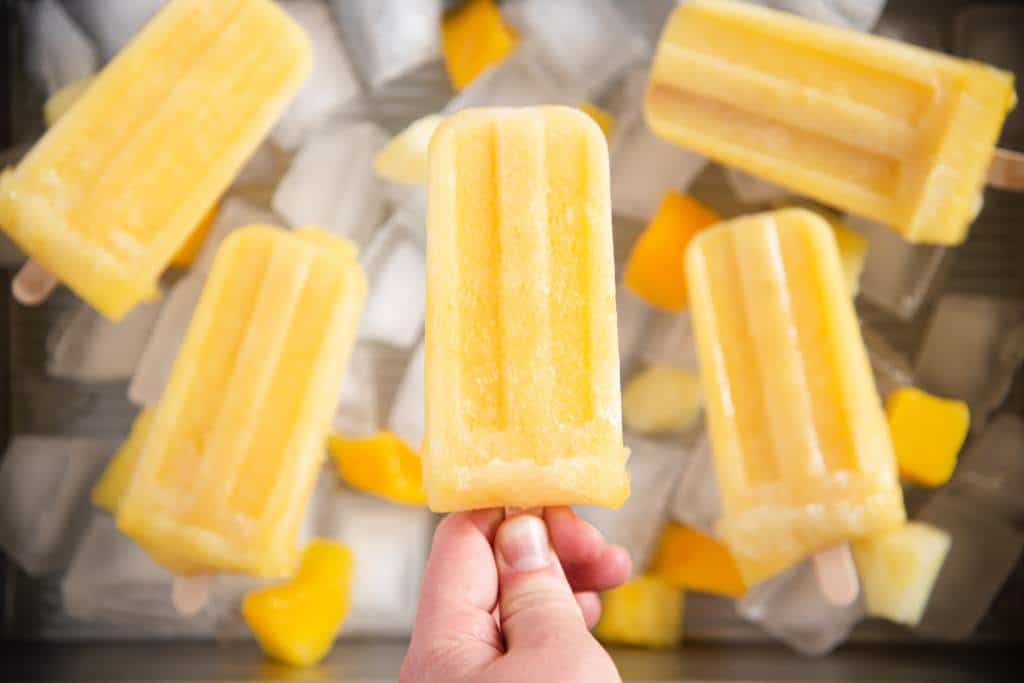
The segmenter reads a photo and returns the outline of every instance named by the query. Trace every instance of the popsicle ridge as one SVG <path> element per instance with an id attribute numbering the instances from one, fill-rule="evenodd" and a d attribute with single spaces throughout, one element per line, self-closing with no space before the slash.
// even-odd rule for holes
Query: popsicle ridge
<path id="1" fill-rule="evenodd" d="M 624 499 L 621 418 L 618 382 L 606 140 L 598 127 L 580 112 L 564 107 L 537 108 L 468 110 L 445 122 L 432 139 L 428 276 L 426 489 L 433 510 L 506 505 L 530 506 L 584 501 L 617 505 Z M 511 493 L 503 478 L 514 481 L 526 476 L 532 481 Z M 434 413 L 439 404 L 452 408 L 444 414 Z M 603 484 L 590 491 L 587 484 Z"/>

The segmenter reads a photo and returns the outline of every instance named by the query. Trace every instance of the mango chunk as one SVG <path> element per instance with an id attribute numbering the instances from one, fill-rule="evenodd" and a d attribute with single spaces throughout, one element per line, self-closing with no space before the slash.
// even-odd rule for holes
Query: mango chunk
<path id="1" fill-rule="evenodd" d="M 747 590 L 731 552 L 724 544 L 693 529 L 670 522 L 664 530 L 651 572 L 674 586 L 690 590 L 736 598 L 743 596 Z"/>
<path id="2" fill-rule="evenodd" d="M 442 23 L 442 46 L 447 70 L 454 89 L 460 91 L 470 84 L 477 76 L 491 66 L 500 62 L 512 52 L 518 42 L 518 35 L 504 20 L 494 0 L 470 0 L 461 7 L 446 15 Z"/>
<path id="3" fill-rule="evenodd" d="M 399 503 L 410 505 L 426 505 L 422 481 L 422 468 L 420 459 L 414 450 L 392 432 L 382 431 L 370 437 L 362 438 L 349 438 L 336 435 L 329 438 L 328 445 L 340 477 L 353 487 L 371 494 Z"/>
<path id="4" fill-rule="evenodd" d="M 924 486 L 937 487 L 948 482 L 956 466 L 958 455 L 967 435 L 970 418 L 966 402 L 937 397 L 910 386 L 892 391 L 886 403 L 886 410 L 895 453 L 901 476 L 908 481 Z"/>

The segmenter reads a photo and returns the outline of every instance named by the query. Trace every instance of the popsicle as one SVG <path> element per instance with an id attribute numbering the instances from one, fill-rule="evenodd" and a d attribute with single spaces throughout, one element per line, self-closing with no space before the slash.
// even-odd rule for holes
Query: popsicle
<path id="1" fill-rule="evenodd" d="M 468 109 L 451 116 L 436 132 L 430 147 L 426 341 L 426 432 L 423 459 L 424 487 L 431 510 L 444 511 L 497 506 L 525 507 L 580 503 L 617 507 L 628 497 L 627 453 L 622 437 L 607 148 L 603 133 L 592 119 L 577 109 L 562 107 Z"/>
<path id="2" fill-rule="evenodd" d="M 311 67 L 310 46 L 301 28 L 271 0 L 172 0 L 100 74 L 69 113 L 58 121 L 17 167 L 0 175 L 0 226 L 32 259 L 25 274 L 14 281 L 15 296 L 27 303 L 39 303 L 58 278 L 107 317 L 117 320 L 141 300 L 156 296 L 157 280 L 171 259 L 255 149 L 304 80 Z"/>
<path id="3" fill-rule="evenodd" d="M 146 440 L 117 513 L 118 526 L 164 566 L 181 576 L 227 571 L 279 578 L 290 573 L 297 558 L 296 533 L 325 454 L 324 446 L 367 287 L 352 244 L 313 227 L 290 232 L 264 226 L 249 226 L 229 235 L 220 248 L 160 404 L 154 408 Z"/>
<path id="4" fill-rule="evenodd" d="M 830 205 L 889 225 L 909 241 L 955 245 L 964 239 L 988 171 L 1004 119 L 1015 103 L 1012 74 L 980 63 L 959 59 L 872 35 L 822 25 L 788 14 L 727 0 L 695 0 L 677 7 L 666 25 L 653 63 L 645 103 L 646 120 L 657 136 Z"/>
<path id="5" fill-rule="evenodd" d="M 849 567 L 849 553 L 840 550 L 846 540 L 878 533 L 901 524 L 905 517 L 892 444 L 844 277 L 833 231 L 821 217 L 802 209 L 788 209 L 729 220 L 698 235 L 687 252 L 686 268 L 709 430 L 723 510 L 716 530 L 732 551 L 746 584 L 751 586 L 811 556 L 835 548 L 820 558 L 840 559 Z"/>

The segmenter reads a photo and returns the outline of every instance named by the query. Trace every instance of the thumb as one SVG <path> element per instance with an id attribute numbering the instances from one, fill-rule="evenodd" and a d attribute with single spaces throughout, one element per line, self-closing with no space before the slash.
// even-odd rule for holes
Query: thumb
<path id="1" fill-rule="evenodd" d="M 589 637 L 582 613 L 551 544 L 546 524 L 541 518 L 528 514 L 519 514 L 505 520 L 498 529 L 494 543 L 499 582 L 499 614 L 503 636 L 510 655 L 520 648 L 539 648 L 579 637 Z"/>

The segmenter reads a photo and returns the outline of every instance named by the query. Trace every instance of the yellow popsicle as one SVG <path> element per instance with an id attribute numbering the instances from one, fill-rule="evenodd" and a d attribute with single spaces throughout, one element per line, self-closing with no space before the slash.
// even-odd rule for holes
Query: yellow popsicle
<path id="1" fill-rule="evenodd" d="M 840 262 L 833 232 L 825 221 L 807 210 L 790 209 L 745 217 L 720 224 L 697 236 L 687 254 L 687 275 L 708 421 L 723 509 L 718 532 L 731 549 L 746 583 L 751 586 L 810 556 L 850 538 L 865 536 L 899 525 L 905 517 L 892 446 Z"/>
<path id="2" fill-rule="evenodd" d="M 435 133 L 430 149 L 428 264 L 426 342 L 426 434 L 423 460 L 425 489 L 431 510 L 442 511 L 509 505 L 522 507 L 580 503 L 617 507 L 628 497 L 627 453 L 622 440 L 607 146 L 598 124 L 577 109 L 562 107 L 465 110 L 449 118 Z"/>
<path id="3" fill-rule="evenodd" d="M 1015 104 L 1012 74 L 979 63 L 959 59 L 880 37 L 819 24 L 785 13 L 727 0 L 695 0 L 677 7 L 665 27 L 652 67 L 645 105 L 647 122 L 657 136 L 826 203 L 891 226 L 910 241 L 953 245 L 964 240 L 1006 115 Z"/>
<path id="4" fill-rule="evenodd" d="M 117 320 L 140 301 L 156 295 L 157 281 L 179 247 L 225 189 L 296 92 L 311 68 L 311 48 L 301 28 L 271 0 L 172 0 L 100 74 L 69 113 L 53 126 L 17 167 L 0 176 L 0 225 L 23 250 L 107 317 Z"/>
<path id="5" fill-rule="evenodd" d="M 152 417 L 149 436 L 137 463 L 136 472 L 118 510 L 118 525 L 162 564 L 180 576 L 226 570 L 276 578 L 294 569 L 296 533 L 325 454 L 324 445 L 365 295 L 366 283 L 351 243 L 311 227 L 293 233 L 264 226 L 249 226 L 229 236 L 219 250 L 162 399 Z"/>

